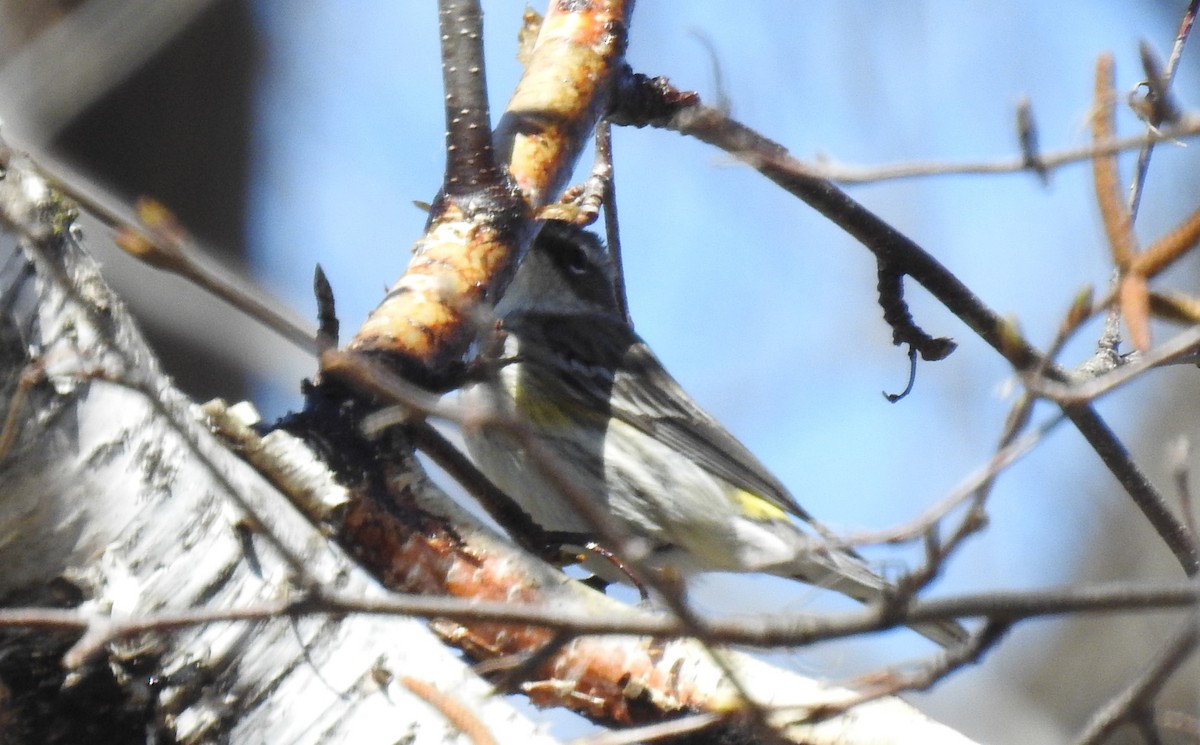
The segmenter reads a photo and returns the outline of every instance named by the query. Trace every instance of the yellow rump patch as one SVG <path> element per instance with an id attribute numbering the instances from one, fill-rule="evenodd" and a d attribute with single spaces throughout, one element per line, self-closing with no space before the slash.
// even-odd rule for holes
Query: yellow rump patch
<path id="1" fill-rule="evenodd" d="M 762 497 L 742 489 L 733 489 L 731 496 L 744 516 L 751 519 L 762 521 L 788 520 L 786 512 L 771 502 Z"/>

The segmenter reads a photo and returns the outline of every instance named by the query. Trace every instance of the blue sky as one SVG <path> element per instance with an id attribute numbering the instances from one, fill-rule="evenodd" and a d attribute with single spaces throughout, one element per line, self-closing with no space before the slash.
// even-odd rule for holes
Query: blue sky
<path id="1" fill-rule="evenodd" d="M 945 362 L 920 365 L 915 392 L 899 405 L 886 404 L 879 392 L 903 388 L 908 366 L 874 304 L 875 269 L 868 253 L 810 209 L 713 149 L 671 133 L 632 129 L 615 134 L 616 164 L 629 295 L 636 326 L 684 386 L 769 465 L 812 513 L 845 529 L 881 528 L 912 518 L 990 456 L 1011 400 L 1004 362 L 920 290 L 908 287 L 915 317 L 931 334 L 955 336 L 961 348 Z M 1177 21 L 1157 4 L 1113 1 L 913 2 L 753 0 L 745 3 L 642 3 L 636 12 L 628 57 L 634 68 L 714 97 L 712 63 L 697 34 L 711 41 L 735 115 L 808 159 L 823 155 L 850 164 L 1009 157 L 1015 153 L 1014 107 L 1022 95 L 1031 98 L 1045 151 L 1085 143 L 1095 55 L 1114 51 L 1121 91 L 1138 81 L 1137 42 L 1144 37 L 1166 53 Z M 425 217 L 411 202 L 431 199 L 440 182 L 442 129 L 434 4 L 378 0 L 285 2 L 265 0 L 256 6 L 268 44 L 261 90 L 250 239 L 260 280 L 308 314 L 312 265 L 320 260 L 333 284 L 344 329 L 354 329 L 400 273 Z M 1017 319 L 1031 340 L 1044 346 L 1075 293 L 1086 284 L 1105 287 L 1108 265 L 1086 165 L 1058 171 L 1047 188 L 1031 175 L 941 177 L 852 187 L 850 193 L 932 252 L 994 308 Z M 1064 429 L 1001 481 L 991 506 L 991 527 L 950 564 L 937 593 L 1004 587 L 1032 587 L 1068 580 L 1106 505 L 1122 498 L 1077 434 Z M 1140 221 L 1149 240 L 1196 203 L 1196 188 L 1181 176 L 1195 167 L 1177 149 L 1159 149 Z M 520 74 L 514 55 L 521 3 L 484 2 L 488 70 L 496 113 Z M 714 577 L 695 593 L 704 605 L 739 607 L 776 587 L 758 579 Z M 1134 435 L 1149 392 L 1145 388 L 1101 405 L 1119 433 Z M 974 672 L 929 707 L 937 713 L 981 681 Z M 1178 80 L 1186 103 L 1198 80 L 1187 56 Z M 1063 358 L 1072 363 L 1089 354 L 1096 334 L 1089 331 Z M 1026 650 L 1053 633 L 1048 623 L 1021 633 Z M 274 392 L 264 398 L 270 414 L 299 401 Z M 914 653 L 927 650 L 902 635 L 894 641 Z M 804 607 L 810 598 L 800 590 L 790 607 Z M 802 665 L 826 664 L 826 657 L 800 657 Z"/>

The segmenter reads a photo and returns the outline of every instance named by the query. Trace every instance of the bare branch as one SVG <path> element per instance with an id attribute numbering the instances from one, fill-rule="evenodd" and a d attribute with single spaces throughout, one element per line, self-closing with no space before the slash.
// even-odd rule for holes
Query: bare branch
<path id="1" fill-rule="evenodd" d="M 1046 435 L 1061 423 L 1065 417 L 1060 415 L 1050 419 L 1036 429 L 1021 436 L 1004 437 L 1001 442 L 1001 446 L 987 463 L 967 476 L 948 494 L 920 515 L 908 522 L 883 531 L 855 533 L 847 537 L 847 544 L 857 546 L 880 543 L 899 543 L 917 540 L 933 525 L 937 523 L 956 508 L 990 486 L 995 477 L 1034 449 Z"/>
<path id="2" fill-rule="evenodd" d="M 826 715 L 840 713 L 854 706 L 887 696 L 893 696 L 905 691 L 924 691 L 954 672 L 966 666 L 977 662 L 1001 641 L 1011 627 L 1011 621 L 989 621 L 962 646 L 944 652 L 931 662 L 914 670 L 892 669 L 876 674 L 854 686 L 860 692 L 855 698 L 832 706 Z"/>
<path id="3" fill-rule="evenodd" d="M 728 718 L 729 714 L 711 713 L 691 715 L 659 723 L 600 733 L 575 740 L 571 745 L 639 745 L 643 743 L 651 743 L 661 740 L 702 732 L 711 728 Z"/>
<path id="4" fill-rule="evenodd" d="M 109 642 L 151 632 L 168 632 L 188 627 L 221 622 L 252 622 L 283 616 L 363 614 L 409 616 L 516 627 L 527 626 L 580 635 L 630 635 L 665 638 L 687 638 L 689 630 L 677 619 L 611 603 L 601 615 L 589 604 L 542 604 L 473 597 L 450 597 L 399 593 L 384 597 L 367 598 L 320 591 L 299 599 L 267 602 L 241 608 L 205 609 L 153 612 L 134 618 L 118 619 L 72 610 L 37 608 L 0 608 L 0 627 L 88 631 L 90 638 L 81 641 L 68 660 L 72 665 L 81 663 Z M 1009 624 L 1052 616 L 1088 613 L 1158 613 L 1171 609 L 1188 609 L 1200 602 L 1200 588 L 1190 582 L 1151 584 L 1140 580 L 1023 591 L 998 591 L 912 601 L 904 618 L 884 622 L 873 609 L 817 614 L 801 612 L 729 617 L 706 621 L 705 636 L 714 644 L 745 645 L 764 648 L 804 646 L 815 642 L 886 630 L 905 624 L 960 618 L 981 618 Z M 477 648 L 489 658 L 495 653 Z"/>
<path id="5" fill-rule="evenodd" d="M 1133 461 L 1129 452 L 1094 409 L 1084 404 L 1063 405 L 1063 412 L 1075 425 L 1167 545 L 1188 576 L 1195 576 L 1200 569 L 1200 549 L 1197 545 L 1196 536 L 1177 518 L 1163 498 Z"/>
<path id="6" fill-rule="evenodd" d="M 60 191 L 116 232 L 114 241 L 122 250 L 156 269 L 176 274 L 258 322 L 306 353 L 316 354 L 316 342 L 313 331 L 278 302 L 266 297 L 263 288 L 247 289 L 244 282 L 211 265 L 203 258 L 214 253 L 186 232 L 166 207 L 153 199 L 142 196 L 132 210 L 117 196 L 50 156 L 44 155 L 35 160 L 38 171 Z"/>
<path id="7" fill-rule="evenodd" d="M 1131 355 L 1129 360 L 1124 360 L 1114 369 L 1098 376 L 1079 375 L 1077 380 L 1066 382 L 1044 378 L 1027 377 L 1025 383 L 1031 392 L 1061 404 L 1085 403 L 1096 399 L 1135 379 L 1150 369 L 1180 361 L 1191 362 L 1189 358 L 1200 346 L 1200 327 L 1194 327 L 1181 332 L 1168 341 L 1158 345 L 1145 354 Z"/>
<path id="8" fill-rule="evenodd" d="M 983 303 L 972 291 L 930 254 L 828 181 L 813 176 L 781 146 L 713 108 L 696 104 L 679 108 L 665 126 L 716 146 L 749 164 L 769 179 L 807 203 L 858 240 L 894 271 L 911 276 L 1004 356 L 1018 370 L 1034 365 L 1041 355 L 1021 339 L 1014 345 L 1005 337 L 1003 320 Z"/>
<path id="9" fill-rule="evenodd" d="M 969 162 L 918 161 L 878 166 L 858 166 L 840 163 L 824 156 L 804 165 L 810 175 L 846 185 L 874 183 L 892 180 L 958 175 L 998 175 L 1031 172 L 1049 174 L 1065 166 L 1090 161 L 1097 157 L 1139 149 L 1150 143 L 1170 142 L 1174 143 L 1200 135 L 1200 116 L 1193 114 L 1184 117 L 1178 125 L 1140 135 L 1122 137 L 1072 148 L 1040 153 L 1038 161 L 1030 164 L 1025 153 L 1003 159 Z"/>

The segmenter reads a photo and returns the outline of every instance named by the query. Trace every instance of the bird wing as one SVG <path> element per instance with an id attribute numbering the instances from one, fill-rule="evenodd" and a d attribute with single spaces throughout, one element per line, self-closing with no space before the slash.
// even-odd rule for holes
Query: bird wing
<path id="1" fill-rule="evenodd" d="M 749 450 L 691 398 L 667 371 L 646 344 L 639 339 L 626 350 L 625 361 L 613 384 L 612 408 L 616 416 L 690 457 L 707 470 L 732 485 L 767 500 L 778 508 L 811 522 L 812 518 L 795 500 L 783 485 Z"/>
<path id="2" fill-rule="evenodd" d="M 608 410 L 611 415 L 688 456 L 706 470 L 739 489 L 750 492 L 782 510 L 815 524 L 813 518 L 797 503 L 780 481 L 747 449 L 687 394 L 638 335 L 624 322 L 599 316 L 558 316 L 529 314 L 505 319 L 505 329 L 520 339 L 538 335 L 537 343 L 518 345 L 524 364 L 554 364 L 552 359 L 538 359 L 540 353 L 556 356 L 571 368 L 572 375 L 562 377 L 563 392 L 587 410 Z"/>

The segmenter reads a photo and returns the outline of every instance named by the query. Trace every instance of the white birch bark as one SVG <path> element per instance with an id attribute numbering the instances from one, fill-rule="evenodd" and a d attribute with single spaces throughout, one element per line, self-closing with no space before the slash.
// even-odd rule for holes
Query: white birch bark
<path id="1" fill-rule="evenodd" d="M 292 593 L 292 574 L 269 537 L 303 560 L 307 577 L 367 597 L 384 592 L 295 511 L 284 498 L 209 433 L 198 409 L 170 385 L 120 303 L 104 285 L 63 205 L 24 159 L 13 154 L 0 183 L 0 416 L 10 412 L 21 429 L 0 468 L 0 597 L 42 597 L 40 589 L 64 575 L 85 591 L 84 614 L 130 618 L 167 609 L 249 606 Z M 219 623 L 115 645 L 109 664 L 120 665 L 122 655 L 157 656 L 157 727 L 186 742 L 285 743 L 437 743 L 461 741 L 443 715 L 395 681 L 412 674 L 462 702 L 502 742 L 550 742 L 535 723 L 516 713 L 420 622 L 411 619 L 354 616 L 279 619 L 258 623 Z M 22 404 L 13 400 L 18 378 L 34 364 L 44 369 Z M 237 524 L 262 524 L 245 539 Z M 149 681 L 129 680 L 131 689 Z"/>

